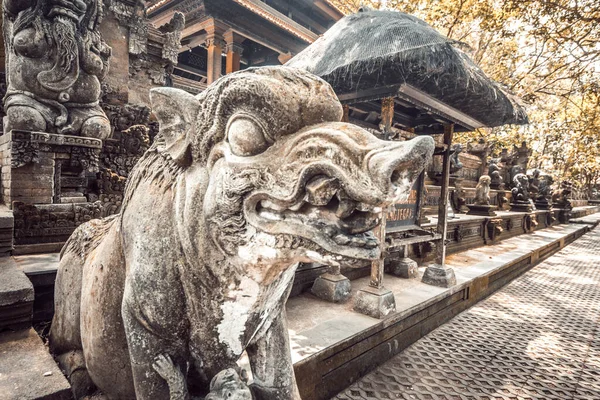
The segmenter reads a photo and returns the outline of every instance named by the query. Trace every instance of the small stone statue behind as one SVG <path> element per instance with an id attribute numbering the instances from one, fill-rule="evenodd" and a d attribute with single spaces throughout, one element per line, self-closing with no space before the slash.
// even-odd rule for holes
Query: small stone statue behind
<path id="1" fill-rule="evenodd" d="M 468 215 L 476 215 L 495 216 L 496 214 L 493 210 L 497 207 L 490 205 L 490 195 L 489 197 L 491 178 L 487 175 L 482 175 L 479 179 L 478 183 L 475 190 L 476 191 L 474 203 L 473 205 L 469 205 L 469 210 Z"/>
<path id="2" fill-rule="evenodd" d="M 573 185 L 569 180 L 565 180 L 560 183 L 560 188 L 556 190 L 552 193 L 552 204 L 555 208 L 568 209 L 573 209 L 569 198 L 573 190 Z"/>
<path id="3" fill-rule="evenodd" d="M 110 135 L 110 124 L 104 112 L 98 104 L 101 93 L 101 81 L 107 73 L 111 49 L 103 40 L 98 30 L 103 11 L 103 2 L 99 0 L 76 1 L 70 0 L 3 0 L 4 21 L 3 25 L 7 60 L 7 76 L 8 86 L 4 104 L 5 112 L 4 131 L 9 132 L 13 129 L 84 136 L 105 139 Z"/>
<path id="4" fill-rule="evenodd" d="M 489 161 L 488 174 L 491 179 L 490 187 L 494 189 L 500 190 L 504 189 L 504 185 L 502 175 L 501 169 L 499 165 L 500 161 L 499 159 L 492 159 Z"/>
<path id="5" fill-rule="evenodd" d="M 551 187 L 554 181 L 551 175 L 541 173 L 539 177 L 538 191 L 535 200 L 535 204 L 536 208 L 542 210 L 546 210 L 550 209 L 552 205 L 550 201 L 551 197 Z"/>
<path id="6" fill-rule="evenodd" d="M 513 179 L 513 188 L 511 189 L 512 197 L 511 207 L 510 211 L 521 212 L 528 212 L 532 211 L 529 193 L 529 180 L 526 174 L 522 173 L 517 173 Z"/>
<path id="7" fill-rule="evenodd" d="M 459 158 L 459 156 L 463 149 L 463 146 L 459 143 L 456 144 L 451 147 L 453 151 L 451 156 L 450 157 L 450 175 L 457 175 L 459 171 L 463 168 L 463 165 Z"/>
<path id="8" fill-rule="evenodd" d="M 556 215 L 560 223 L 568 223 L 571 216 L 572 205 L 569 199 L 573 191 L 573 184 L 567 180 L 561 182 L 560 187 L 552 193 L 552 205 Z"/>

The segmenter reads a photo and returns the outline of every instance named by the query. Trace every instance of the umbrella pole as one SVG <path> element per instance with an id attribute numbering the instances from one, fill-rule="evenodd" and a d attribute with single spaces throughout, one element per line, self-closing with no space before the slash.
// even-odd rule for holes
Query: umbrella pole
<path id="1" fill-rule="evenodd" d="M 355 301 L 354 310 L 372 317 L 381 319 L 395 310 L 395 299 L 393 293 L 389 290 L 385 289 L 383 285 L 384 269 L 384 263 L 386 252 L 386 220 L 387 208 L 381 212 L 380 223 L 374 230 L 374 235 L 379 239 L 381 255 L 379 259 L 372 261 L 370 282 L 368 287 L 359 291 L 356 296 Z M 381 114 L 384 138 L 387 140 L 390 135 L 394 112 L 394 97 L 382 98 Z"/>
<path id="2" fill-rule="evenodd" d="M 456 284 L 456 280 L 454 272 L 451 268 L 446 268 L 445 264 L 446 250 L 447 223 L 448 213 L 449 174 L 451 146 L 454 130 L 454 124 L 444 124 L 444 140 L 445 150 L 443 154 L 442 175 L 441 191 L 438 212 L 437 232 L 442 235 L 436 247 L 436 263 L 428 266 L 422 280 L 425 283 L 442 287 L 449 287 Z"/>

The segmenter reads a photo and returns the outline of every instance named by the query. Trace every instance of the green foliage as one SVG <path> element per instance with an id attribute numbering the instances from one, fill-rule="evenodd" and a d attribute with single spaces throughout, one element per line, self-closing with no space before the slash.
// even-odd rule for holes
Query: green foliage
<path id="1" fill-rule="evenodd" d="M 534 150 L 530 166 L 542 168 L 560 179 L 570 179 L 588 187 L 598 182 L 600 175 L 600 1 L 596 0 L 395 0 L 381 1 L 329 0 L 345 12 L 351 12 L 364 5 L 376 8 L 386 7 L 406 12 L 421 18 L 462 46 L 489 76 L 502 84 L 521 99 L 527 107 L 531 124 L 524 127 L 509 126 L 461 134 L 457 139 L 463 143 L 483 137 L 495 145 L 496 150 L 526 141 Z"/>

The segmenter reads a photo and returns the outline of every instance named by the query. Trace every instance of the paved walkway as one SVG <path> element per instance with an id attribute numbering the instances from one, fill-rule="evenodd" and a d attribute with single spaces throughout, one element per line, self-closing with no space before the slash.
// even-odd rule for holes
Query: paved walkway
<path id="1" fill-rule="evenodd" d="M 600 226 L 551 257 L 491 296 L 437 329 L 335 397 L 340 400 L 369 399 L 579 399 L 600 400 Z"/>

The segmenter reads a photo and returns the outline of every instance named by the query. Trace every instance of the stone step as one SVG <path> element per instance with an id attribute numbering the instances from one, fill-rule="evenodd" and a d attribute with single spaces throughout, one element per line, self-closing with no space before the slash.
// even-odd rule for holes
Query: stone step
<path id="1" fill-rule="evenodd" d="M 45 254 L 35 254 L 24 256 L 15 256 L 13 257 L 18 267 L 29 279 L 33 285 L 35 293 L 33 309 L 33 323 L 43 322 L 47 322 L 51 321 L 54 311 L 54 284 L 56 277 L 59 261 L 59 253 L 47 253 Z"/>
<path id="2" fill-rule="evenodd" d="M 0 257 L 0 291 L 0 331 L 7 329 L 25 329 L 31 326 L 33 310 L 34 290 L 32 283 L 23 272 L 19 270 L 14 260 L 10 257 Z"/>
<path id="3" fill-rule="evenodd" d="M 30 328 L 25 330 L 0 332 L 0 400 L 32 400 L 36 399 L 53 400 L 66 400 L 71 399 L 70 385 L 49 353 L 47 348 L 34 330 Z"/>
<path id="4" fill-rule="evenodd" d="M 14 219 L 12 210 L 8 209 L 7 205 L 0 205 L 0 255 L 8 255 L 12 251 L 13 247 L 14 223 Z"/>

